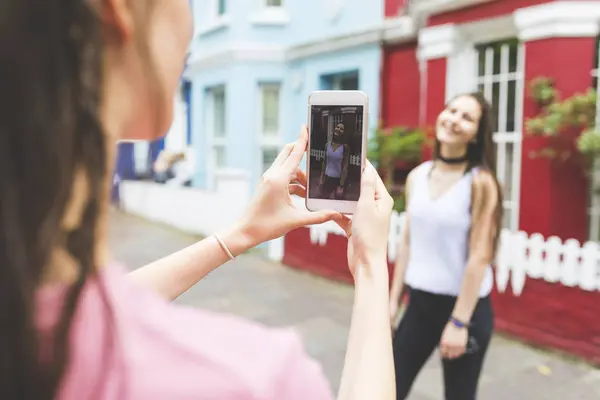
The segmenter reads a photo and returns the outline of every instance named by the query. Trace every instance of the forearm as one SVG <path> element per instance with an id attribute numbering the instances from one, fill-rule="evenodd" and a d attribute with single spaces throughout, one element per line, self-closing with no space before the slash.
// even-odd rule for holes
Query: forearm
<path id="1" fill-rule="evenodd" d="M 391 331 L 389 321 L 389 301 L 388 288 L 389 282 L 386 267 L 379 265 L 375 268 L 369 268 L 370 271 L 377 270 L 381 272 L 368 274 L 366 267 L 359 267 L 356 272 L 354 304 L 350 331 L 344 367 L 338 396 L 338 400 L 361 400 L 365 399 L 390 400 L 395 400 L 395 382 L 394 365 L 392 354 Z M 378 262 L 382 264 L 386 263 L 384 256 Z"/>
<path id="2" fill-rule="evenodd" d="M 340 184 L 342 187 L 346 185 L 345 184 L 347 177 L 347 167 L 344 167 L 342 170 L 340 181 Z"/>
<path id="3" fill-rule="evenodd" d="M 230 259 L 213 235 L 199 242 L 136 270 L 130 273 L 131 277 L 140 283 L 150 288 L 163 297 L 170 301 L 178 297 L 194 285 L 209 273 Z M 255 245 L 249 235 L 240 227 L 237 226 L 223 232 L 220 236 L 235 257 Z"/>
<path id="4" fill-rule="evenodd" d="M 471 261 L 467 266 L 462 282 L 462 286 L 453 311 L 452 316 L 462 322 L 469 322 L 479 299 L 480 288 L 485 274 L 485 262 Z"/>

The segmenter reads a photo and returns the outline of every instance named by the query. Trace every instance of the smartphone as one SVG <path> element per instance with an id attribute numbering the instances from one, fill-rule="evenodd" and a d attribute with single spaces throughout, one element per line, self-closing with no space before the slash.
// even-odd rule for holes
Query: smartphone
<path id="1" fill-rule="evenodd" d="M 309 135 L 307 161 L 307 183 L 306 206 L 308 210 L 313 211 L 324 209 L 337 211 L 344 214 L 354 214 L 360 193 L 361 179 L 365 161 L 368 120 L 368 97 L 363 91 L 316 91 L 310 94 L 308 101 L 308 123 Z"/>

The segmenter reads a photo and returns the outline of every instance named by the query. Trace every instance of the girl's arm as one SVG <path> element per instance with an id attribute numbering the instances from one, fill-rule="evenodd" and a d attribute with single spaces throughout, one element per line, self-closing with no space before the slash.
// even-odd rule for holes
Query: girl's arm
<path id="1" fill-rule="evenodd" d="M 470 237 L 469 255 L 461 290 L 453 311 L 452 316 L 459 321 L 468 323 L 479 299 L 480 288 L 487 266 L 493 262 L 494 256 L 496 237 L 498 230 L 496 219 L 498 207 L 503 207 L 499 202 L 499 188 L 493 176 L 488 171 L 478 171 L 473 178 L 473 188 L 472 223 Z"/>
<path id="2" fill-rule="evenodd" d="M 342 170 L 340 182 L 340 186 L 344 188 L 347 177 L 349 164 L 349 147 L 348 145 L 344 145 L 344 152 L 342 164 Z"/>
<path id="3" fill-rule="evenodd" d="M 162 297 L 168 300 L 174 300 L 219 266 L 229 261 L 229 257 L 213 235 L 170 255 L 149 264 L 130 273 L 131 277 L 145 286 L 150 287 Z M 258 244 L 254 238 L 248 233 L 241 224 L 221 233 L 220 237 L 234 256 L 241 254 Z"/>

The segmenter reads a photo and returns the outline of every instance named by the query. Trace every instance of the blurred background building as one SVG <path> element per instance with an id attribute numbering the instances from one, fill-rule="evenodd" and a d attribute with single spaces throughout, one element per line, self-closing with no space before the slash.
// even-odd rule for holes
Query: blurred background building
<path id="1" fill-rule="evenodd" d="M 401 197 L 404 177 L 416 165 L 432 155 L 428 144 L 436 118 L 446 102 L 458 93 L 481 90 L 495 108 L 498 175 L 504 190 L 504 230 L 497 266 L 495 301 L 498 328 L 538 344 L 558 348 L 600 362 L 600 204 L 595 167 L 600 148 L 596 127 L 600 1 L 496 0 L 205 0 L 193 2 L 196 29 L 179 95 L 174 99 L 176 118 L 166 138 L 153 143 L 121 143 L 117 171 L 121 205 L 129 211 L 197 233 L 208 234 L 235 219 L 242 212 L 259 177 L 285 143 L 293 140 L 307 117 L 307 99 L 310 91 L 322 89 L 363 90 L 370 96 L 369 134 L 373 139 L 384 129 L 394 130 L 394 140 L 413 140 L 417 133 L 423 137 L 407 154 L 397 153 L 397 163 L 379 171 L 389 177 L 390 190 Z M 302 228 L 269 245 L 269 256 L 288 265 L 346 281 L 345 241 L 332 226 Z M 153 182 L 153 165 L 161 151 L 183 153 L 188 177 L 163 184 Z M 394 244 L 400 217 L 395 217 L 389 243 Z M 390 265 L 396 255 L 391 250 Z"/>

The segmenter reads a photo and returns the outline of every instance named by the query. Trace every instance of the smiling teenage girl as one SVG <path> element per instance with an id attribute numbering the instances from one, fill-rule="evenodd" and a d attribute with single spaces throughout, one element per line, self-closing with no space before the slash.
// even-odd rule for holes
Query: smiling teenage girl
<path id="1" fill-rule="evenodd" d="M 434 160 L 422 164 L 409 173 L 407 188 L 407 216 L 392 285 L 390 304 L 391 320 L 395 319 L 405 286 L 409 293 L 409 304 L 393 340 L 396 373 L 397 399 L 406 399 L 417 374 L 438 345 L 443 359 L 445 394 L 446 400 L 474 400 L 476 395 L 478 380 L 493 328 L 493 314 L 489 297 L 493 282 L 491 266 L 495 253 L 501 221 L 502 204 L 500 190 L 496 179 L 490 107 L 480 93 L 459 95 L 449 102 L 437 119 Z"/>

